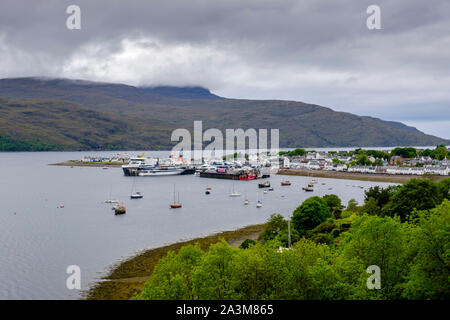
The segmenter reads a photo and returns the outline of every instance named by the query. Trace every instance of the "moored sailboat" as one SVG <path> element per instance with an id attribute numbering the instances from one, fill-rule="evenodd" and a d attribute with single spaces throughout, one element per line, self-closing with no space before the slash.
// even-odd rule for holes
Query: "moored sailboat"
<path id="1" fill-rule="evenodd" d="M 136 189 L 135 182 L 135 178 L 133 181 L 132 192 L 130 196 L 130 199 L 139 199 L 143 198 L 143 194 L 140 192 L 138 192 L 134 189 Z"/>
<path id="2" fill-rule="evenodd" d="M 233 185 L 233 189 L 231 195 L 230 193 L 230 197 L 240 197 L 241 195 L 241 194 L 235 191 L 234 186 L 234 182 Z"/>
<path id="3" fill-rule="evenodd" d="M 174 209 L 179 208 L 183 207 L 182 206 L 181 202 L 180 201 L 179 192 L 178 195 L 178 201 L 176 201 L 175 194 L 175 186 L 174 184 L 173 191 L 173 201 L 170 205 L 170 208 Z"/>

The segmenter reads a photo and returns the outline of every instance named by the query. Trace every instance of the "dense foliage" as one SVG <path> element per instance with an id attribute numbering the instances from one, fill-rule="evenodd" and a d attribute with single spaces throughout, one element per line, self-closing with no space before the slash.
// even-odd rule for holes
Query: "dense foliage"
<path id="1" fill-rule="evenodd" d="M 396 148 L 391 151 L 391 156 L 401 156 L 404 158 L 415 158 L 417 155 L 417 151 L 415 148 L 409 147 L 405 147 L 407 148 Z"/>
<path id="2" fill-rule="evenodd" d="M 7 136 L 0 136 L 0 151 L 52 151 L 61 150 L 62 146 L 57 144 L 44 141 L 40 139 L 33 140 L 29 139 L 19 140 L 14 140 Z"/>
<path id="3" fill-rule="evenodd" d="M 233 248 L 224 241 L 212 245 L 206 253 L 197 246 L 185 246 L 177 254 L 171 252 L 159 262 L 143 291 L 136 299 L 446 299 L 450 298 L 450 202 L 443 195 L 448 189 L 450 182 L 450 177 L 438 184 L 414 180 L 402 186 L 383 189 L 375 187 L 367 191 L 364 205 L 355 209 L 343 208 L 336 196 L 314 197 L 307 200 L 294 211 L 291 244 L 290 249 L 280 249 L 287 246 L 285 239 L 288 226 L 287 221 L 279 214 L 272 215 L 258 241 L 246 240 L 239 248 Z M 371 265 L 380 266 L 382 289 L 369 291 L 366 284 L 369 275 L 366 270 Z M 384 208 L 404 210 L 408 199 L 410 203 L 410 219 L 401 219 L 404 213 L 384 214 Z M 422 203 L 414 202 L 418 189 L 433 200 L 427 201 L 423 211 L 417 205 L 423 207 Z M 330 211 L 338 207 L 344 218 L 336 219 L 331 216 Z M 316 212 L 321 218 L 312 217 L 312 212 Z M 294 216 L 302 218 L 294 224 Z M 404 203 L 395 207 L 394 202 Z"/>
<path id="4" fill-rule="evenodd" d="M 317 196 L 306 199 L 294 212 L 292 219 L 293 226 L 298 233 L 302 236 L 308 231 L 314 228 L 323 222 L 331 216 L 330 208 L 327 203 L 324 199 Z"/>
<path id="5" fill-rule="evenodd" d="M 441 146 L 436 147 L 436 149 L 432 150 L 431 149 L 427 149 L 419 151 L 419 155 L 422 156 L 428 156 L 432 158 L 432 159 L 441 160 L 442 160 L 446 158 L 450 158 L 450 153 L 444 145 L 439 145 Z"/>

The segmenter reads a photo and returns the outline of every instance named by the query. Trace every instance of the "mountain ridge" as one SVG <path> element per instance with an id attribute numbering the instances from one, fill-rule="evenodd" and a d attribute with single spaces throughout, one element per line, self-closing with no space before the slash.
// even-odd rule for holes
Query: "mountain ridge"
<path id="1" fill-rule="evenodd" d="M 168 148 L 174 144 L 170 140 L 170 132 L 177 128 L 186 128 L 192 130 L 193 120 L 203 120 L 203 130 L 210 128 L 217 128 L 221 130 L 228 128 L 280 128 L 280 147 L 326 147 L 405 146 L 409 145 L 422 146 L 448 144 L 449 140 L 425 134 L 415 128 L 399 122 L 335 111 L 331 108 L 297 101 L 278 100 L 231 99 L 218 96 L 206 88 L 198 86 L 175 87 L 169 86 L 149 86 L 137 87 L 123 84 L 56 78 L 25 77 L 0 79 L 0 120 L 9 114 L 10 124 L 0 125 L 0 135 L 8 135 L 13 139 L 28 136 L 23 132 L 11 130 L 14 117 L 14 109 L 11 105 L 33 105 L 34 111 L 41 106 L 49 118 L 51 113 L 50 105 L 58 112 L 66 113 L 69 106 L 78 110 L 71 126 L 80 126 L 80 133 L 87 134 L 85 128 L 95 129 L 89 124 L 89 117 L 82 121 L 87 108 L 95 112 L 93 118 L 104 118 L 104 123 L 122 121 L 122 128 L 130 128 L 139 144 L 125 141 L 134 138 L 125 131 L 111 134 L 104 125 L 99 127 L 103 129 L 91 136 L 88 144 L 62 144 L 63 150 L 78 148 L 106 148 L 106 137 L 112 137 L 115 142 L 120 142 L 116 147 L 129 148 Z M 47 134 L 43 135 L 52 142 L 45 120 L 30 113 L 19 123 L 29 122 L 38 126 L 34 130 L 35 136 L 39 138 L 39 127 Z M 160 135 L 163 131 L 167 136 L 152 136 L 155 131 Z M 64 135 L 65 131 L 61 129 L 55 133 Z M 92 139 L 98 139 L 99 143 L 94 143 Z M 159 142 L 153 144 L 152 139 Z M 140 138 L 146 137 L 146 142 Z"/>

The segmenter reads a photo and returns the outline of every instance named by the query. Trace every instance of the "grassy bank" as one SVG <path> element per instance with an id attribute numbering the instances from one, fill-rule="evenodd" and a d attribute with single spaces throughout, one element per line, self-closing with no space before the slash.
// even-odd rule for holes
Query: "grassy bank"
<path id="1" fill-rule="evenodd" d="M 290 175 L 305 176 L 325 178 L 341 179 L 356 180 L 366 181 L 385 182 L 400 183 L 404 183 L 408 181 L 413 178 L 426 178 L 435 182 L 438 182 L 447 177 L 443 176 L 438 176 L 434 175 L 426 176 L 412 176 L 398 175 L 376 174 L 370 174 L 347 172 L 326 171 L 320 170 L 289 169 L 280 169 L 277 174 L 284 175 Z"/>
<path id="2" fill-rule="evenodd" d="M 198 243 L 204 251 L 212 244 L 216 243 L 222 238 L 228 242 L 231 246 L 239 246 L 246 238 L 255 239 L 263 231 L 265 224 L 259 224 L 245 227 L 237 230 L 223 232 L 201 238 L 176 243 L 166 246 L 147 250 L 135 256 L 112 267 L 108 275 L 92 287 L 84 294 L 84 298 L 91 300 L 127 300 L 142 291 L 145 282 L 150 276 L 157 262 L 171 251 L 177 252 L 185 245 Z"/>

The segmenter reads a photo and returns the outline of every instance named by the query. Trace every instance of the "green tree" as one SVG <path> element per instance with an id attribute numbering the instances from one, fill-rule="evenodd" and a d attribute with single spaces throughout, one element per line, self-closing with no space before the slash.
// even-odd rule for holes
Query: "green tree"
<path id="1" fill-rule="evenodd" d="M 346 208 L 347 211 L 356 212 L 358 208 L 358 202 L 354 199 L 353 198 L 349 200 Z"/>
<path id="2" fill-rule="evenodd" d="M 266 225 L 264 231 L 260 234 L 259 239 L 267 241 L 268 240 L 272 240 L 280 233 L 285 230 L 287 230 L 287 222 L 281 214 L 272 214 L 266 223 Z"/>
<path id="3" fill-rule="evenodd" d="M 373 186 L 375 187 L 371 187 L 366 191 L 365 192 L 365 201 L 368 201 L 370 197 L 371 198 L 375 199 L 377 204 L 380 208 L 382 208 L 387 204 L 388 204 L 392 196 L 395 192 L 397 190 L 397 186 L 390 186 L 386 188 L 382 188 L 378 186 Z"/>
<path id="4" fill-rule="evenodd" d="M 306 150 L 301 148 L 298 148 L 293 150 L 288 153 L 289 156 L 302 156 L 306 154 L 307 152 Z"/>
<path id="5" fill-rule="evenodd" d="M 396 148 L 391 151 L 391 156 L 401 156 L 404 158 L 415 158 L 417 155 L 417 151 L 415 148 L 409 147 L 405 147 L 407 148 Z"/>
<path id="6" fill-rule="evenodd" d="M 194 289 L 198 298 L 206 300 L 213 299 L 223 300 L 226 299 L 235 299 L 232 280 L 233 271 L 231 265 L 234 257 L 239 250 L 232 248 L 226 241 L 222 240 L 215 244 L 211 245 L 209 250 L 203 258 L 200 264 L 193 274 L 194 285 Z"/>
<path id="7" fill-rule="evenodd" d="M 376 199 L 372 197 L 369 197 L 369 198 L 365 203 L 360 209 L 361 214 L 362 213 L 365 213 L 369 215 L 381 215 L 381 209 Z"/>
<path id="8" fill-rule="evenodd" d="M 192 273 L 193 269 L 198 266 L 204 254 L 203 250 L 200 249 L 199 245 L 189 245 L 180 249 L 179 253 L 169 252 L 167 256 L 159 261 L 155 268 L 151 277 L 146 283 L 142 294 L 137 297 L 139 299 L 153 300 L 158 299 L 194 299 Z"/>
<path id="9" fill-rule="evenodd" d="M 324 199 L 328 206 L 333 216 L 337 219 L 339 219 L 343 208 L 343 206 L 341 202 L 341 200 L 337 195 L 331 194 L 330 195 L 326 195 L 322 197 Z"/>
<path id="10" fill-rule="evenodd" d="M 438 299 L 447 300 L 450 296 L 450 287 L 449 283 L 450 275 L 450 201 L 445 200 L 441 205 L 429 212 L 421 212 L 419 215 L 419 222 L 411 242 L 412 249 L 417 250 L 417 254 L 414 259 L 411 271 L 408 276 L 403 297 L 410 299 Z"/>
<path id="11" fill-rule="evenodd" d="M 408 228 L 395 219 L 388 217 L 382 217 L 365 215 L 355 220 L 352 224 L 351 233 L 347 238 L 342 247 L 342 258 L 352 265 L 352 270 L 346 272 L 352 272 L 359 269 L 360 274 L 360 278 L 355 278 L 355 298 L 370 299 L 396 299 L 400 298 L 404 281 L 404 276 L 408 271 L 408 260 L 406 254 Z M 366 268 L 372 265 L 380 266 L 381 272 L 382 285 L 381 290 L 367 290 L 366 283 L 368 276 L 366 272 Z"/>
<path id="12" fill-rule="evenodd" d="M 367 155 L 363 154 L 359 154 L 356 160 L 355 161 L 357 165 L 370 165 L 373 163 L 368 159 Z"/>
<path id="13" fill-rule="evenodd" d="M 285 247 L 287 248 L 289 244 L 289 231 L 286 229 L 280 233 L 276 239 Z M 298 231 L 291 226 L 290 231 L 290 244 L 292 245 L 300 240 L 301 238 L 300 234 L 297 232 Z"/>
<path id="14" fill-rule="evenodd" d="M 444 145 L 440 145 L 435 149 L 434 156 L 433 158 L 441 161 L 447 157 L 449 153 L 447 149 Z"/>
<path id="15" fill-rule="evenodd" d="M 383 209 L 383 214 L 393 217 L 395 216 L 399 216 L 403 222 L 408 220 L 413 210 L 428 210 L 433 208 L 442 202 L 443 197 L 436 183 L 428 180 L 420 179 L 412 179 L 400 187 L 398 189 L 393 195 L 390 201 Z"/>
<path id="16" fill-rule="evenodd" d="M 450 178 L 446 178 L 442 180 L 438 183 L 438 185 L 439 189 L 443 197 L 450 200 Z"/>
<path id="17" fill-rule="evenodd" d="M 428 149 L 429 148 L 419 151 L 419 156 L 428 157 L 429 157 L 433 158 L 434 156 L 434 150 Z"/>
<path id="18" fill-rule="evenodd" d="M 235 293 L 233 296 L 238 299 L 252 300 L 267 299 L 269 292 L 267 284 L 271 282 L 272 275 L 271 268 L 267 267 L 264 251 L 267 250 L 260 244 L 245 250 L 239 250 L 233 257 L 233 261 L 231 262 L 232 286 Z"/>
<path id="19" fill-rule="evenodd" d="M 254 240 L 250 239 L 245 239 L 241 244 L 239 247 L 241 249 L 247 249 L 251 246 L 255 245 L 257 243 Z"/>
<path id="20" fill-rule="evenodd" d="M 305 200 L 293 213 L 292 222 L 295 229 L 296 229 L 300 236 L 302 236 L 309 230 L 314 228 L 327 219 L 331 216 L 330 210 L 327 203 L 324 199 L 317 196 L 315 196 Z"/>

